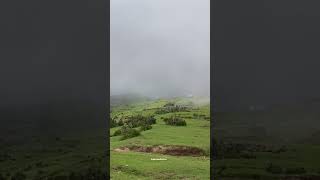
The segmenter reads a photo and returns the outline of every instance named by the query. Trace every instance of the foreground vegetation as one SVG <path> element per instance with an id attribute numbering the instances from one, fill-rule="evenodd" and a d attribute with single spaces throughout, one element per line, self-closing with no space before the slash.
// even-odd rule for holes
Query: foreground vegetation
<path id="1" fill-rule="evenodd" d="M 210 125 L 209 102 L 202 103 L 201 98 L 174 98 L 170 99 L 145 100 L 126 103 L 122 100 L 122 104 L 115 105 L 111 110 L 111 117 L 114 125 L 110 132 L 111 148 L 110 146 L 111 170 L 111 179 L 119 180 L 126 179 L 210 179 L 210 160 L 209 158 L 210 150 L 209 146 L 210 142 Z M 130 132 L 136 132 L 132 135 L 124 137 L 124 134 Z M 159 160 L 151 160 L 153 159 L 161 159 Z"/>

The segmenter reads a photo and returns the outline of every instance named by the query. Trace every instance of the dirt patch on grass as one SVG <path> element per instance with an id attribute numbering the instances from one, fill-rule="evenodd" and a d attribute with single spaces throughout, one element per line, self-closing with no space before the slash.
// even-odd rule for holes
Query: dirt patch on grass
<path id="1" fill-rule="evenodd" d="M 114 151 L 119 152 L 128 152 L 131 150 L 129 148 L 125 147 L 121 148 L 123 147 L 114 149 Z"/>
<path id="2" fill-rule="evenodd" d="M 120 152 L 125 152 L 132 151 L 139 152 L 152 153 L 156 153 L 168 155 L 177 156 L 202 156 L 206 155 L 206 152 L 202 149 L 196 147 L 177 145 L 156 145 L 154 146 L 136 146 L 122 147 L 115 149 L 115 151 Z"/>

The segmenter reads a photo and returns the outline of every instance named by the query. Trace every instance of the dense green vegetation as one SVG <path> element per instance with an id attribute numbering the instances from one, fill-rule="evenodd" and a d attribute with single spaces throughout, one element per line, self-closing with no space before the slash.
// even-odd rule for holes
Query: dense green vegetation
<path id="1" fill-rule="evenodd" d="M 168 125 L 177 126 L 185 126 L 187 125 L 185 120 L 181 118 L 174 116 L 172 116 L 168 118 L 164 118 L 164 122 Z"/>
<path id="2" fill-rule="evenodd" d="M 128 102 L 121 100 L 122 104 L 113 105 L 111 111 L 111 119 L 113 119 L 115 125 L 111 128 L 110 132 L 111 148 L 110 146 L 111 170 L 111 178 L 116 180 L 129 179 L 210 179 L 210 161 L 209 157 L 210 151 L 210 114 L 208 98 L 173 98 L 169 99 L 164 99 L 150 100 L 146 99 Z M 139 132 L 139 135 L 123 139 L 121 133 L 124 127 L 133 129 Z M 157 161 L 151 159 L 162 159 L 166 159 Z M 200 116 L 194 116 L 195 113 Z"/>

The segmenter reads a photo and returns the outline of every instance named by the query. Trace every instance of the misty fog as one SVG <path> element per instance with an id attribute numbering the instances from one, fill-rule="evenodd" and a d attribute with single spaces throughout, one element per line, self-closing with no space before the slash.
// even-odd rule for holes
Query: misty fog
<path id="1" fill-rule="evenodd" d="M 120 94 L 135 93 L 148 96 L 171 96 L 191 94 L 195 95 L 208 96 L 210 91 L 210 13 L 209 0 L 136 0 L 112 0 L 110 8 L 110 85 L 111 95 L 116 94 Z"/>

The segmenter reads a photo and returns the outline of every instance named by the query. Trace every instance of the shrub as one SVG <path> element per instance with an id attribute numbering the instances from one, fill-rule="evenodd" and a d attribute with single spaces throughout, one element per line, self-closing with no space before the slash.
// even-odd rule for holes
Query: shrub
<path id="1" fill-rule="evenodd" d="M 120 140 L 123 140 L 135 137 L 140 135 L 140 132 L 135 129 L 131 128 L 127 128 L 123 131 L 122 132 L 122 136 Z"/>
<path id="2" fill-rule="evenodd" d="M 305 174 L 306 172 L 307 171 L 303 168 L 287 168 L 285 171 L 286 174 Z"/>
<path id="3" fill-rule="evenodd" d="M 119 120 L 117 125 L 119 126 L 123 126 L 124 124 L 122 119 Z"/>
<path id="4" fill-rule="evenodd" d="M 154 113 L 157 114 L 165 114 L 170 112 L 165 109 L 162 108 L 158 110 Z"/>
<path id="5" fill-rule="evenodd" d="M 168 107 L 176 105 L 175 104 L 171 102 L 170 102 L 166 104 L 162 107 Z"/>
<path id="6" fill-rule="evenodd" d="M 115 118 L 110 118 L 110 126 L 111 128 L 119 126 L 118 125 L 116 121 Z"/>
<path id="7" fill-rule="evenodd" d="M 164 119 L 165 124 L 175 126 L 185 126 L 187 125 L 185 120 L 182 119 L 178 117 L 174 116 L 173 117 L 167 118 Z"/>
<path id="8" fill-rule="evenodd" d="M 147 121 L 150 125 L 155 124 L 156 124 L 156 118 L 155 120 L 154 116 L 149 116 L 151 117 L 148 117 Z"/>
<path id="9" fill-rule="evenodd" d="M 120 139 L 122 140 L 138 136 L 139 134 L 140 136 L 140 132 L 135 129 L 130 127 L 126 124 L 125 125 L 121 127 L 122 128 L 114 132 L 114 136 L 122 135 L 122 137 Z"/>
<path id="10" fill-rule="evenodd" d="M 110 117 L 110 126 L 111 128 L 120 126 L 124 125 L 122 118 L 119 119 L 116 115 L 114 118 Z"/>
<path id="11" fill-rule="evenodd" d="M 0 180 L 5 180 L 4 176 L 1 174 L 0 175 Z"/>
<path id="12" fill-rule="evenodd" d="M 121 129 L 119 129 L 115 131 L 113 135 L 113 136 L 117 136 L 121 135 Z"/>
<path id="13" fill-rule="evenodd" d="M 134 128 L 145 125 L 148 124 L 146 125 L 151 125 L 156 123 L 156 118 L 155 120 L 154 116 L 149 116 L 135 115 L 137 116 L 132 116 L 127 118 L 125 122 L 129 127 Z"/>
<path id="14" fill-rule="evenodd" d="M 146 124 L 140 127 L 140 131 L 145 131 L 153 128 L 152 127 L 152 126 L 148 124 Z"/>
<path id="15" fill-rule="evenodd" d="M 281 174 L 283 171 L 281 167 L 277 165 L 275 165 L 271 163 L 267 165 L 266 170 L 268 172 L 274 174 Z"/>
<path id="16" fill-rule="evenodd" d="M 142 121 L 143 121 L 147 118 L 141 115 L 135 115 L 137 116 L 132 116 L 127 118 L 125 122 L 129 127 L 134 128 L 140 126 Z"/>
<path id="17" fill-rule="evenodd" d="M 157 114 L 164 114 L 172 112 L 189 112 L 188 108 L 184 106 L 178 105 L 173 104 L 175 103 L 169 103 L 165 105 L 161 108 L 157 108 L 159 109 L 154 113 Z"/>

